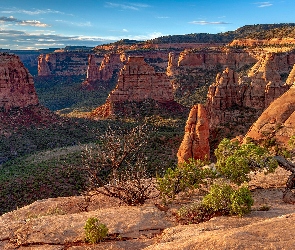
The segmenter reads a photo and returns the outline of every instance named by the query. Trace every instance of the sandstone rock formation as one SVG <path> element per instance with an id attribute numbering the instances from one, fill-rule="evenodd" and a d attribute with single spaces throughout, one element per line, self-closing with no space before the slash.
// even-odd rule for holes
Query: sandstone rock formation
<path id="1" fill-rule="evenodd" d="M 56 52 L 44 55 L 40 55 L 38 59 L 38 76 L 49 76 L 51 75 L 56 76 L 64 76 L 81 75 L 85 75 L 87 70 L 87 64 L 89 52 L 85 51 L 79 52 Z M 97 62 L 100 63 L 103 57 L 98 55 Z"/>
<path id="2" fill-rule="evenodd" d="M 208 92 L 207 96 L 206 107 L 208 114 L 210 131 L 212 132 L 219 128 L 226 127 L 222 131 L 226 133 L 223 136 L 228 136 L 227 133 L 236 133 L 232 135 L 235 136 L 241 133 L 246 132 L 249 127 L 255 120 L 253 116 L 257 117 L 256 113 L 259 112 L 255 109 L 244 106 L 244 95 L 245 89 L 247 89 L 249 85 L 243 84 L 239 82 L 238 74 L 232 70 L 227 68 L 222 72 L 217 75 L 215 83 L 209 86 Z M 234 127 L 240 124 L 247 127 L 244 131 L 238 131 L 241 129 L 235 129 L 230 131 L 226 131 L 229 129 L 229 124 Z"/>
<path id="3" fill-rule="evenodd" d="M 114 53 L 110 53 L 112 54 L 106 54 L 100 66 L 99 70 L 99 74 L 100 80 L 107 81 L 111 79 L 116 71 L 118 71 L 123 67 L 123 63 L 126 59 L 124 54 Z"/>
<path id="4" fill-rule="evenodd" d="M 110 93 L 106 101 L 106 104 L 98 108 L 92 112 L 92 116 L 108 117 L 112 114 L 116 113 L 115 109 L 119 106 L 124 110 L 123 103 L 126 102 L 142 102 L 146 100 L 153 100 L 159 103 L 165 103 L 174 102 L 173 89 L 171 84 L 166 74 L 162 73 L 155 72 L 154 68 L 145 62 L 143 57 L 129 57 L 126 64 L 120 72 L 116 88 Z"/>
<path id="5" fill-rule="evenodd" d="M 207 117 L 206 110 L 201 103 L 193 107 L 190 112 L 185 128 L 185 133 L 184 138 L 181 144 L 177 154 L 179 164 L 187 161 L 190 159 L 202 159 L 202 160 L 211 158 L 210 157 L 209 134 L 209 121 Z"/>
<path id="6" fill-rule="evenodd" d="M 37 126 L 41 125 L 41 126 L 58 121 L 57 116 L 46 108 L 40 105 L 37 96 L 34 85 L 33 78 L 20 60 L 18 56 L 11 54 L 0 54 L 0 135 L 10 136 L 13 131 L 16 131 L 20 128 L 28 127 L 32 125 Z"/>
<path id="7" fill-rule="evenodd" d="M 253 117 L 257 119 L 266 107 L 274 100 L 288 90 L 289 85 L 283 82 L 278 72 L 277 63 L 278 56 L 272 54 L 268 54 L 262 57 L 251 69 L 247 76 L 240 77 L 232 70 L 228 68 L 216 76 L 216 82 L 209 87 L 206 106 L 210 117 L 210 127 L 211 129 L 223 124 L 235 122 L 248 124 L 249 119 L 253 121 Z"/>
<path id="8" fill-rule="evenodd" d="M 293 38 L 281 38 L 263 39 L 252 39 L 248 38 L 250 39 L 235 39 L 228 45 L 233 46 L 252 47 L 263 46 L 261 45 L 268 46 L 277 45 L 286 46 L 290 46 L 291 44 L 295 44 L 295 39 Z"/>
<path id="9" fill-rule="evenodd" d="M 94 82 L 99 79 L 99 76 L 98 67 L 96 63 L 94 55 L 90 54 L 88 58 L 88 65 L 86 78 L 86 82 L 89 84 L 93 82 Z"/>
<path id="10" fill-rule="evenodd" d="M 243 50 L 229 49 L 209 49 L 205 50 L 185 50 L 179 54 L 178 65 L 180 67 L 186 66 L 187 67 L 195 67 L 207 69 L 211 69 L 219 65 L 227 66 L 235 70 L 244 66 L 245 65 L 251 64 L 256 62 L 256 58 L 247 51 Z"/>
<path id="11" fill-rule="evenodd" d="M 172 211 L 187 203 L 187 199 L 183 200 L 179 199 L 172 208 L 165 212 L 161 211 L 154 204 L 160 200 L 150 200 L 145 205 L 138 207 L 131 207 L 118 204 L 117 200 L 96 196 L 92 197 L 87 211 L 81 211 L 78 205 L 86 202 L 82 196 L 53 198 L 45 200 L 39 200 L 30 205 L 18 209 L 0 216 L 0 249 L 41 249 L 59 250 L 66 249 L 72 250 L 95 249 L 144 249 L 148 250 L 165 249 L 248 249 L 294 249 L 294 205 L 282 203 L 282 188 L 288 175 L 287 171 L 281 172 L 277 169 L 275 173 L 267 175 L 260 173 L 254 175 L 252 180 L 249 184 L 250 187 L 260 187 L 252 190 L 254 205 L 250 214 L 244 217 L 228 216 L 215 217 L 203 223 L 198 224 L 182 225 L 175 223 L 175 218 Z M 85 236 L 84 227 L 86 220 L 91 217 L 96 217 L 109 228 L 109 234 L 106 241 L 95 244 L 84 243 Z M 270 207 L 270 211 L 261 211 L 261 208 L 266 205 Z M 197 202 L 196 197 L 192 196 L 190 202 Z"/>
<path id="12" fill-rule="evenodd" d="M 128 62 L 121 71 L 119 76 L 118 83 L 116 87 L 109 96 L 109 100 L 112 102 L 137 101 L 139 102 L 148 99 L 152 99 L 163 102 L 167 101 L 171 101 L 174 99 L 173 95 L 172 86 L 170 82 L 165 73 L 159 73 L 155 72 L 154 68 L 150 66 L 145 62 L 143 57 L 129 57 Z"/>
<path id="13" fill-rule="evenodd" d="M 106 54 L 99 67 L 96 63 L 95 55 L 89 55 L 87 73 L 86 80 L 82 83 L 84 87 L 86 86 L 92 88 L 96 87 L 99 85 L 104 84 L 111 79 L 116 76 L 116 75 L 123 66 L 124 65 L 123 63 L 126 59 L 124 54 L 114 53 L 110 53 L 112 54 Z"/>
<path id="14" fill-rule="evenodd" d="M 284 83 L 281 79 L 279 72 L 278 63 L 280 57 L 275 54 L 269 53 L 264 56 L 262 56 L 258 62 L 253 66 L 248 75 L 252 81 L 250 85 L 247 89 L 245 93 L 245 101 L 244 99 L 245 106 L 250 107 L 257 109 L 263 110 L 268 107 L 271 102 L 278 97 L 288 90 L 289 86 Z"/>
<path id="15" fill-rule="evenodd" d="M 0 54 L 0 110 L 6 112 L 13 108 L 23 108 L 32 105 L 37 105 L 39 102 L 35 90 L 32 76 L 30 74 L 18 57 L 14 55 L 10 54 Z"/>
<path id="16" fill-rule="evenodd" d="M 164 212 L 158 210 L 154 205 L 142 206 L 138 207 L 118 206 L 106 208 L 103 207 L 92 211 L 86 212 L 67 213 L 63 212 L 60 214 L 53 211 L 63 211 L 57 207 L 62 204 L 56 199 L 49 199 L 40 203 L 44 206 L 40 214 L 36 214 L 34 207 L 40 210 L 40 204 L 36 203 L 22 209 L 19 214 L 19 219 L 10 217 L 13 214 L 7 214 L 0 217 L 0 248 L 5 249 L 11 249 L 22 248 L 28 246 L 32 247 L 37 246 L 41 249 L 53 249 L 49 247 L 54 245 L 54 249 L 63 249 L 66 245 L 68 249 L 74 249 L 80 245 L 83 249 L 88 249 L 91 244 L 85 243 L 85 232 L 84 227 L 88 218 L 95 217 L 99 219 L 102 223 L 106 224 L 109 230 L 109 238 L 114 242 L 102 245 L 103 249 L 112 249 L 118 235 L 124 241 L 128 240 L 130 245 L 132 246 L 133 239 L 138 239 L 138 244 L 145 246 L 145 242 L 141 238 L 153 237 L 164 229 L 176 224 L 170 221 L 166 217 Z M 31 208 L 31 217 L 27 214 Z M 149 244 L 153 243 L 149 240 Z"/>
<path id="17" fill-rule="evenodd" d="M 295 134 L 295 88 L 293 85 L 289 90 L 280 97 L 272 102 L 268 108 L 263 112 L 256 122 L 255 122 L 246 135 L 245 138 L 249 137 L 254 139 L 258 141 L 273 138 L 277 139 L 277 142 L 286 146 L 290 137 Z"/>
<path id="18" fill-rule="evenodd" d="M 50 76 L 51 74 L 51 72 L 48 64 L 46 60 L 46 56 L 42 54 L 38 58 L 38 76 Z"/>
<path id="19" fill-rule="evenodd" d="M 295 63 L 286 81 L 286 85 L 287 84 L 290 86 L 294 85 L 295 81 Z"/>

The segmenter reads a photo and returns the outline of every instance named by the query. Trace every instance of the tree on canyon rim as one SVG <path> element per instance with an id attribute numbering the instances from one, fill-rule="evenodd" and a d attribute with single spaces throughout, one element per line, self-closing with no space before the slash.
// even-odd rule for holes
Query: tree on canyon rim
<path id="1" fill-rule="evenodd" d="M 118 198 L 126 204 L 131 205 L 143 204 L 147 199 L 151 198 L 151 194 L 154 189 L 153 188 L 152 175 L 148 168 L 145 152 L 147 144 L 153 129 L 145 124 L 129 129 L 115 128 L 109 128 L 96 145 L 85 147 L 83 157 L 84 155 L 84 164 L 83 169 L 87 172 L 89 177 L 90 189 L 108 196 Z"/>

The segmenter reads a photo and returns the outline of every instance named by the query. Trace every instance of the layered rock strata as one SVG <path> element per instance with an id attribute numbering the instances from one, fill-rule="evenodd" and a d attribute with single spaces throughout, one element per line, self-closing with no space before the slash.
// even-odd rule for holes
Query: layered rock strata
<path id="1" fill-rule="evenodd" d="M 66 76 L 81 75 L 85 75 L 87 70 L 87 66 L 88 58 L 89 53 L 84 51 L 85 52 L 56 52 L 44 55 L 40 55 L 38 59 L 38 76 Z M 97 64 L 101 63 L 103 56 L 96 55 L 95 59 Z"/>
<path id="2" fill-rule="evenodd" d="M 38 76 L 50 76 L 51 74 L 51 73 L 48 63 L 47 63 L 45 55 L 44 56 L 43 54 L 38 57 Z"/>
<path id="3" fill-rule="evenodd" d="M 161 73 L 155 72 L 154 68 L 150 66 L 145 62 L 143 57 L 129 57 L 128 62 L 120 72 L 118 82 L 116 87 L 109 96 L 109 100 L 112 102 L 137 101 L 139 102 L 148 99 L 153 99 L 157 101 L 162 101 L 162 102 L 174 100 L 172 86 L 168 78 L 165 73 Z"/>
<path id="4" fill-rule="evenodd" d="M 249 130 L 245 137 L 245 138 L 249 137 L 257 141 L 275 138 L 278 143 L 288 146 L 289 138 L 295 134 L 295 86 L 293 85 L 289 90 L 280 97 L 273 101 L 270 105 L 261 115 Z"/>
<path id="5" fill-rule="evenodd" d="M 179 164 L 186 162 L 190 159 L 202 159 L 202 160 L 211 158 L 210 157 L 209 134 L 209 120 L 207 116 L 207 112 L 203 105 L 199 104 L 194 106 L 191 110 L 185 126 L 185 133 L 184 138 L 181 144 L 177 154 Z"/>
<path id="6" fill-rule="evenodd" d="M 39 102 L 35 90 L 34 85 L 33 78 L 20 60 L 19 57 L 12 54 L 0 54 L 0 110 L 6 112 L 14 108 L 23 108 L 32 105 L 37 105 Z"/>
<path id="7" fill-rule="evenodd" d="M 247 76 L 241 77 L 231 69 L 227 68 L 222 73 L 217 75 L 215 83 L 209 87 L 206 106 L 209 113 L 210 121 L 210 127 L 214 128 L 220 125 L 232 122 L 237 122 L 242 123 L 252 116 L 258 117 L 262 112 L 270 103 L 289 89 L 289 85 L 282 81 L 277 67 L 276 60 L 277 57 L 272 54 L 268 54 L 260 59 L 252 68 Z"/>
<path id="8" fill-rule="evenodd" d="M 174 102 L 173 89 L 168 77 L 165 73 L 160 73 L 155 71 L 155 69 L 144 61 L 144 57 L 129 57 L 127 63 L 121 70 L 119 74 L 117 85 L 113 91 L 109 95 L 106 101 L 105 105 L 93 111 L 92 115 L 107 117 L 115 113 L 115 108 L 122 106 L 124 102 L 143 102 L 147 100 L 153 100 L 159 103 L 165 103 Z"/>
<path id="9" fill-rule="evenodd" d="M 85 87 L 86 86 L 92 88 L 96 87 L 102 84 L 107 82 L 117 75 L 119 71 L 123 66 L 125 64 L 123 64 L 126 59 L 124 54 L 114 53 L 110 53 L 112 54 L 106 54 L 99 67 L 96 62 L 95 55 L 89 55 L 88 62 L 87 75 L 86 80 L 81 84 Z"/>

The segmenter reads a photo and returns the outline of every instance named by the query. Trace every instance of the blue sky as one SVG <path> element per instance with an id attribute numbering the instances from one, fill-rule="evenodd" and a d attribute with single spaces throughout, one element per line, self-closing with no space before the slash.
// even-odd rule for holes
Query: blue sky
<path id="1" fill-rule="evenodd" d="M 247 24 L 295 22 L 295 0 L 256 1 L 252 0 L 178 0 L 79 0 L 49 0 L 45 1 L 31 0 L 0 0 L 0 48 L 17 49 L 34 49 L 54 47 L 62 48 L 68 45 L 76 45 L 95 46 L 103 41 L 117 40 L 125 38 L 140 40 L 144 40 L 166 35 L 197 33 L 218 33 L 236 29 Z"/>

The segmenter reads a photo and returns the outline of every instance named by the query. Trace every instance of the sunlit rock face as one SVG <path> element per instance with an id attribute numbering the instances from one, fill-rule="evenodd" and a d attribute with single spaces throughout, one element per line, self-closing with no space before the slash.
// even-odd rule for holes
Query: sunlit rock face
<path id="1" fill-rule="evenodd" d="M 265 111 L 261 115 L 258 119 L 251 127 L 245 137 L 245 138 L 249 137 L 257 141 L 259 141 L 274 138 L 276 142 L 285 146 L 288 147 L 288 142 L 291 136 L 295 135 L 295 86 L 293 85 L 289 90 L 280 97 L 273 101 Z"/>
<path id="2" fill-rule="evenodd" d="M 38 100 L 34 85 L 33 78 L 20 60 L 18 56 L 10 54 L 0 54 L 0 109 L 3 111 L 8 111 L 13 108 L 23 108 L 32 105 L 36 105 L 39 103 Z"/>
<path id="3" fill-rule="evenodd" d="M 114 90 L 109 95 L 105 104 L 92 112 L 92 116 L 107 117 L 115 114 L 118 108 L 124 110 L 124 102 L 130 102 L 142 103 L 148 100 L 152 100 L 158 106 L 166 106 L 166 108 L 177 109 L 182 108 L 174 101 L 173 88 L 167 75 L 163 73 L 156 72 L 155 69 L 144 61 L 144 57 L 138 56 L 134 57 L 129 57 L 127 62 L 121 70 L 119 74 L 117 84 Z"/>
<path id="4" fill-rule="evenodd" d="M 210 157 L 209 134 L 209 121 L 207 115 L 207 111 L 202 104 L 200 104 L 193 106 L 188 117 L 185 128 L 185 133 L 184 137 L 177 154 L 179 164 L 186 162 L 190 159 L 202 159 L 202 160 L 211 158 Z"/>

